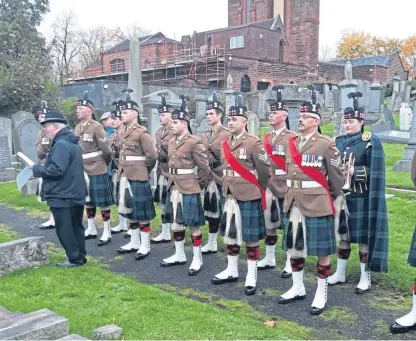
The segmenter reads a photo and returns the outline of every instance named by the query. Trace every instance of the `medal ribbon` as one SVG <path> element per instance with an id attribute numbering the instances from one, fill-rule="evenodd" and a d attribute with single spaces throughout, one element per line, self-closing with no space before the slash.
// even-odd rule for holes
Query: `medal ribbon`
<path id="1" fill-rule="evenodd" d="M 270 157 L 277 166 L 284 171 L 287 172 L 287 169 L 286 165 L 285 160 L 284 158 L 276 155 L 273 155 L 273 151 L 272 147 L 270 143 L 269 136 L 270 138 L 270 133 L 267 133 L 264 138 L 264 145 L 266 150 Z"/>
<path id="2" fill-rule="evenodd" d="M 335 211 L 334 202 L 330 194 L 329 190 L 329 186 L 327 181 L 325 175 L 315 168 L 302 166 L 302 156 L 297 149 L 295 144 L 297 137 L 295 137 L 289 140 L 289 145 L 292 158 L 295 163 L 305 174 L 325 188 L 328 194 L 328 198 L 329 198 L 333 215 L 335 216 Z"/>

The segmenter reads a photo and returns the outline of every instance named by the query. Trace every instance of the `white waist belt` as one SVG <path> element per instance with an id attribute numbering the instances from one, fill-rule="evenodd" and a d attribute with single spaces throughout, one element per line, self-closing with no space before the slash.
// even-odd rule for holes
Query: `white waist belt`
<path id="1" fill-rule="evenodd" d="M 144 156 L 124 156 L 124 161 L 145 161 L 146 157 Z"/>
<path id="2" fill-rule="evenodd" d="M 315 181 L 310 181 L 292 180 L 287 180 L 287 186 L 293 188 L 317 188 L 322 187 L 320 184 Z"/>
<path id="3" fill-rule="evenodd" d="M 274 171 L 274 175 L 286 175 L 287 173 L 281 169 L 275 169 Z"/>
<path id="4" fill-rule="evenodd" d="M 84 160 L 87 159 L 102 155 L 102 151 L 98 151 L 94 152 L 88 153 L 82 155 L 82 156 Z"/>
<path id="5" fill-rule="evenodd" d="M 194 174 L 194 169 L 181 169 L 169 168 L 169 173 L 173 175 L 179 175 L 190 174 Z"/>
<path id="6" fill-rule="evenodd" d="M 227 177 L 241 177 L 241 175 L 236 172 L 236 171 L 228 169 L 224 169 L 223 171 L 223 175 Z M 257 177 L 257 173 L 256 170 L 251 170 L 249 171 Z"/>

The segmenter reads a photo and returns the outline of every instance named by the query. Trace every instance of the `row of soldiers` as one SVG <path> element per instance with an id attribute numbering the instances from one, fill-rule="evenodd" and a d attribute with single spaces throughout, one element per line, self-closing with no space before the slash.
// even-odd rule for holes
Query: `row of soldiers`
<path id="1" fill-rule="evenodd" d="M 288 107 L 282 97 L 283 86 L 276 86 L 277 98 L 268 100 L 270 131 L 262 140 L 247 133 L 248 111 L 239 95 L 237 104 L 228 110 L 228 128 L 223 125 L 226 111 L 214 94 L 212 100 L 207 102 L 207 121 L 212 127 L 200 138 L 192 134 L 186 96 L 182 96 L 182 108 L 174 110 L 166 101 L 165 94 L 161 94 L 162 102 L 158 109 L 161 127 L 156 133 L 156 144 L 141 123 L 138 104 L 131 100 L 127 90 L 126 100 L 115 103 L 115 109 L 108 118 L 115 130 L 109 144 L 103 128 L 94 118 L 94 104 L 86 98 L 77 102 L 77 115 L 80 121 L 75 130 L 82 147 L 88 192 L 86 209 L 89 223 L 84 238 L 98 238 L 94 221 L 96 207 L 100 207 L 105 229 L 97 245 L 105 245 L 111 241 L 111 233 L 124 231 L 123 222 L 111 231 L 109 206 L 116 203 L 122 220 L 129 219 L 130 242 L 119 249 L 119 253 L 136 252 L 136 260 L 149 256 L 151 243 L 170 242 L 172 231 L 175 248 L 175 254 L 161 261 L 162 268 L 185 264 L 187 260 L 184 248 L 186 226 L 190 227 L 193 250 L 193 258 L 188 272 L 190 276 L 198 275 L 203 265 L 202 254 L 217 253 L 217 234 L 223 235 L 227 256 L 227 268 L 212 279 L 213 285 L 238 281 L 238 260 L 241 246 L 246 242 L 247 273 L 244 292 L 248 295 L 255 295 L 257 284 L 257 269 L 275 268 L 276 260 L 277 229 L 283 229 L 282 247 L 288 254 L 282 278 L 292 277 L 293 286 L 279 298 L 278 303 L 285 304 L 304 299 L 306 295 L 303 279 L 306 256 L 317 256 L 317 288 L 310 312 L 313 316 L 322 313 L 326 305 L 328 286 L 346 282 L 345 271 L 350 254 L 350 243 L 359 244 L 361 275 L 355 293 L 362 294 L 371 289 L 370 271 L 387 272 L 388 232 L 385 193 L 384 155 L 382 145 L 376 136 L 364 132 L 365 111 L 357 106 L 360 93 L 349 94 L 355 104 L 344 111 L 345 135 L 334 140 L 320 133 L 320 109 L 313 86 L 311 101 L 302 103 L 298 124 L 298 133 L 291 131 L 288 122 Z M 150 239 L 150 221 L 156 216 L 154 202 L 158 203 L 162 210 L 162 230 L 160 236 Z M 208 243 L 203 247 L 201 228 L 207 220 L 209 227 Z M 157 188 L 152 192 L 149 179 L 157 162 Z M 338 254 L 337 269 L 332 276 L 329 255 Z M 266 256 L 260 261 L 259 241 L 265 239 Z M 108 165 L 113 162 L 113 182 L 108 175 Z M 205 195 L 202 201 L 200 192 L 204 190 Z"/>

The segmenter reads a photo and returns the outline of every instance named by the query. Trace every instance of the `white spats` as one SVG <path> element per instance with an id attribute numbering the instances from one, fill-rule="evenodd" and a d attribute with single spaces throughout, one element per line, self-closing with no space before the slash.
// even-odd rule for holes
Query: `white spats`
<path id="1" fill-rule="evenodd" d="M 348 260 L 338 258 L 337 261 L 337 268 L 335 273 L 328 278 L 328 284 L 331 285 L 340 284 L 345 283 L 346 279 L 345 273 Z"/>
<path id="2" fill-rule="evenodd" d="M 265 258 L 264 258 L 258 262 L 257 266 L 259 270 L 266 269 L 270 269 L 275 268 L 276 264 L 275 251 L 275 245 L 266 245 L 266 254 Z"/>
<path id="3" fill-rule="evenodd" d="M 117 234 L 115 233 L 125 232 L 128 230 L 127 221 L 126 217 L 123 216 L 119 214 L 119 225 L 116 226 L 111 229 L 111 232 Z"/>
<path id="4" fill-rule="evenodd" d="M 303 280 L 304 274 L 304 270 L 300 271 L 294 272 L 292 272 L 292 279 L 293 283 L 292 286 L 287 292 L 280 296 L 278 303 L 282 304 L 286 304 L 292 302 L 296 300 L 304 299 L 306 297 L 306 293 Z"/>
<path id="5" fill-rule="evenodd" d="M 161 262 L 161 266 L 164 267 L 172 266 L 177 265 L 181 265 L 186 263 L 186 256 L 184 250 L 185 239 L 181 241 L 175 241 L 175 253 L 174 255 L 170 257 L 165 259 Z"/>
<path id="6" fill-rule="evenodd" d="M 416 295 L 413 295 L 413 305 L 412 309 L 409 313 L 402 317 L 396 320 L 397 323 L 402 326 L 407 327 L 411 327 L 415 325 L 416 323 Z"/>
<path id="7" fill-rule="evenodd" d="M 209 233 L 208 236 L 208 243 L 204 246 L 202 248 L 202 253 L 205 254 L 216 253 L 217 251 L 217 233 Z"/>
<path id="8" fill-rule="evenodd" d="M 43 223 L 39 226 L 42 228 L 53 227 L 55 226 L 55 222 L 52 212 L 50 215 L 50 219 L 44 223 Z"/>
<path id="9" fill-rule="evenodd" d="M 140 232 L 141 244 L 139 249 L 137 253 L 137 255 L 147 255 L 150 251 L 150 232 Z"/>
<path id="10" fill-rule="evenodd" d="M 162 225 L 162 230 L 160 234 L 156 237 L 151 239 L 151 242 L 154 243 L 159 243 L 170 242 L 171 240 L 170 224 L 169 223 L 165 223 L 163 224 Z"/>
<path id="11" fill-rule="evenodd" d="M 361 271 L 360 280 L 358 284 L 356 289 L 356 293 L 360 294 L 370 290 L 371 286 L 371 276 L 370 271 L 366 271 L 365 269 L 366 265 L 365 263 L 360 263 L 360 267 Z"/>
<path id="12" fill-rule="evenodd" d="M 254 295 L 256 291 L 257 273 L 257 260 L 253 261 L 254 260 L 247 260 L 247 265 L 248 271 L 246 277 L 245 287 L 245 291 L 246 295 Z"/>
<path id="13" fill-rule="evenodd" d="M 202 257 L 202 253 L 201 246 L 193 246 L 193 259 L 190 267 L 188 273 L 191 276 L 195 275 L 199 273 L 202 267 L 203 263 Z"/>
<path id="14" fill-rule="evenodd" d="M 227 258 L 227 268 L 223 271 L 215 276 L 212 280 L 211 282 L 214 284 L 221 284 L 229 282 L 233 282 L 237 281 L 238 277 L 238 255 L 234 256 L 228 255 Z"/>
<path id="15" fill-rule="evenodd" d="M 326 278 L 324 279 L 318 278 L 318 284 L 314 299 L 311 305 L 311 314 L 316 315 L 318 315 L 323 312 L 323 310 L 325 307 L 327 301 L 328 279 Z"/>
<path id="16" fill-rule="evenodd" d="M 107 240 L 111 239 L 111 225 L 110 220 L 106 221 L 103 221 L 103 233 L 101 238 L 100 239 L 100 240 L 105 241 L 109 241 Z"/>
<path id="17" fill-rule="evenodd" d="M 291 257 L 289 252 L 287 252 L 287 255 L 284 270 L 283 268 L 282 276 L 285 278 L 287 278 L 291 276 L 292 274 L 292 268 L 290 260 Z"/>
<path id="18" fill-rule="evenodd" d="M 93 218 L 88 218 L 88 226 L 86 231 L 85 232 L 85 237 L 94 236 L 98 235 L 97 234 L 97 231 L 95 223 L 95 219 Z"/>
<path id="19" fill-rule="evenodd" d="M 118 253 L 120 254 L 134 252 L 139 250 L 141 246 L 140 237 L 140 230 L 138 229 L 130 229 L 129 231 L 131 235 L 131 238 L 129 243 L 125 245 L 118 249 Z"/>

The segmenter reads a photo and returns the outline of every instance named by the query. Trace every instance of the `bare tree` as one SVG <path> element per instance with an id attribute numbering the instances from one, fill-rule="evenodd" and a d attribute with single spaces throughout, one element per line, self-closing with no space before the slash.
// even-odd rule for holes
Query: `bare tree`
<path id="1" fill-rule="evenodd" d="M 128 25 L 125 29 L 125 34 L 128 39 L 132 39 L 134 37 L 140 38 L 151 34 L 151 31 L 145 28 L 141 27 L 138 23 L 134 22 L 134 23 Z"/>
<path id="2" fill-rule="evenodd" d="M 84 69 L 87 66 L 93 65 L 101 60 L 102 56 L 106 50 L 120 42 L 125 39 L 125 35 L 119 27 L 111 28 L 101 26 L 95 28 L 79 32 L 80 41 L 79 48 L 79 52 L 82 65 Z"/>
<path id="3" fill-rule="evenodd" d="M 319 61 L 322 62 L 328 61 L 334 58 L 335 57 L 333 49 L 330 45 L 326 44 L 320 46 L 319 57 Z"/>
<path id="4" fill-rule="evenodd" d="M 77 58 L 79 54 L 79 38 L 76 20 L 76 17 L 72 11 L 63 13 L 58 17 L 56 19 L 52 26 L 53 30 L 53 37 L 50 44 L 50 49 L 58 76 L 60 85 L 63 85 L 65 79 L 67 79 L 75 73 L 78 67 L 77 62 Z"/>

